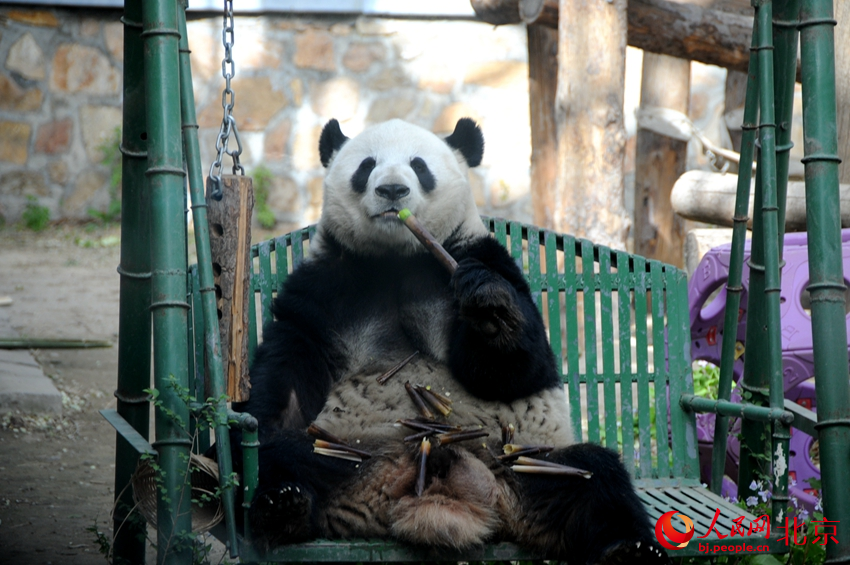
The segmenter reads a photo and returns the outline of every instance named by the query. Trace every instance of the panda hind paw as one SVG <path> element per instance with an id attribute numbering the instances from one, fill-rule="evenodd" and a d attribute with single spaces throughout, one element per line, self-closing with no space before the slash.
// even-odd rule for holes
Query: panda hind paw
<path id="1" fill-rule="evenodd" d="M 289 483 L 285 483 L 276 488 L 260 493 L 254 498 L 249 515 L 252 529 L 256 536 L 264 539 L 272 546 L 299 541 L 311 537 L 311 528 L 312 498 L 303 487 Z"/>

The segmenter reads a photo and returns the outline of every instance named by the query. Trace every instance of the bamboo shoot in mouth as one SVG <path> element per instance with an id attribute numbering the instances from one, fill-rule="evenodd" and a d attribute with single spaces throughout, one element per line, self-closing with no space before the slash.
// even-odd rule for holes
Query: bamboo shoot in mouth
<path id="1" fill-rule="evenodd" d="M 457 268 L 457 263 L 454 259 L 442 246 L 436 239 L 416 218 L 409 209 L 405 208 L 398 212 L 398 217 L 420 242 L 443 264 L 450 274 L 453 274 Z"/>

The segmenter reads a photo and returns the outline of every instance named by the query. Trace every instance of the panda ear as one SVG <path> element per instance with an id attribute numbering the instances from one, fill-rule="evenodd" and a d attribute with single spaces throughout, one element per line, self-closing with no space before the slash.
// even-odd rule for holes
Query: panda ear
<path id="1" fill-rule="evenodd" d="M 476 123 L 470 118 L 461 118 L 458 121 L 452 134 L 445 138 L 446 143 L 451 147 L 460 151 L 467 163 L 469 167 L 476 167 L 481 163 L 483 155 L 484 145 L 484 140 L 482 132 Z"/>
<path id="2" fill-rule="evenodd" d="M 319 143 L 319 152 L 322 165 L 327 168 L 335 152 L 339 150 L 342 146 L 349 138 L 342 133 L 340 128 L 339 123 L 336 119 L 331 119 L 324 127 L 321 133 Z"/>

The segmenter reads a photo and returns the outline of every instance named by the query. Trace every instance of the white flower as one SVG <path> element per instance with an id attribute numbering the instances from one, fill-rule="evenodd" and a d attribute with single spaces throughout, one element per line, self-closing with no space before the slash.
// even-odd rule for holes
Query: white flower
<path id="1" fill-rule="evenodd" d="M 758 502 L 758 498 L 755 496 L 751 496 L 746 499 L 746 505 L 749 507 L 755 507 Z"/>
<path id="2" fill-rule="evenodd" d="M 822 499 L 818 498 L 814 508 L 815 511 L 822 512 L 823 510 L 822 503 Z"/>
<path id="3" fill-rule="evenodd" d="M 752 490 L 756 490 L 762 487 L 761 483 L 757 483 L 756 480 L 752 480 L 752 481 L 749 486 L 749 489 Z"/>
<path id="4" fill-rule="evenodd" d="M 765 489 L 766 490 L 759 491 L 758 494 L 762 499 L 763 502 L 766 502 L 770 497 L 771 499 L 771 493 L 769 490 Z"/>
<path id="5" fill-rule="evenodd" d="M 808 511 L 805 508 L 800 511 L 800 517 L 802 521 L 806 521 L 808 519 L 809 515 Z"/>

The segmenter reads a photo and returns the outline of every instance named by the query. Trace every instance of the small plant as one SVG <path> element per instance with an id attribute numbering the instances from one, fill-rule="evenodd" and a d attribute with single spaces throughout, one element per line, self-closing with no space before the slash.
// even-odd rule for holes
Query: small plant
<path id="1" fill-rule="evenodd" d="M 27 228 L 36 232 L 44 230 L 49 225 L 50 219 L 50 212 L 47 207 L 39 205 L 36 196 L 28 195 L 26 207 L 22 215 L 22 221 Z"/>
<path id="2" fill-rule="evenodd" d="M 95 536 L 95 542 L 98 546 L 99 553 L 105 557 L 109 561 L 112 549 L 110 537 L 100 530 L 98 524 L 96 517 L 92 525 L 86 528 L 86 531 L 89 532 Z"/>
<path id="3" fill-rule="evenodd" d="M 255 201 L 254 213 L 258 223 L 263 229 L 270 229 L 274 227 L 276 223 L 276 219 L 274 213 L 267 203 L 272 180 L 274 175 L 266 166 L 260 165 L 254 169 L 252 173 Z"/>
<path id="4" fill-rule="evenodd" d="M 699 360 L 693 362 L 692 368 L 694 383 L 694 394 L 704 397 L 713 399 L 717 398 L 720 375 L 720 371 L 719 367 L 705 361 Z"/>

